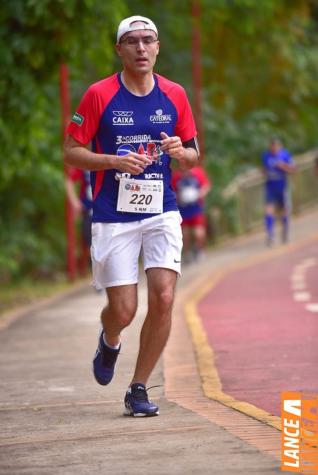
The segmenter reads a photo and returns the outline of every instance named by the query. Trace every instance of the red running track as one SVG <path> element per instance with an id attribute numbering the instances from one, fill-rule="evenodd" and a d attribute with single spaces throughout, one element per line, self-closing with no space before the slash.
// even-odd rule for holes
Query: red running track
<path id="1" fill-rule="evenodd" d="M 213 348 L 223 391 L 238 400 L 248 402 L 274 415 L 280 416 L 280 393 L 287 390 L 318 393 L 318 242 L 260 263 L 230 273 L 221 281 L 199 302 L 198 309 L 210 344 Z M 296 302 L 295 298 L 308 299 Z"/>

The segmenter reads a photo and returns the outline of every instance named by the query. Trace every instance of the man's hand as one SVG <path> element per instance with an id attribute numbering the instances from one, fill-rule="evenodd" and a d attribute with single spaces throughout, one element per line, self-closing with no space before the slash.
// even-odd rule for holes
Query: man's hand
<path id="1" fill-rule="evenodd" d="M 143 172 L 146 167 L 153 162 L 144 154 L 138 154 L 133 152 L 129 152 L 128 154 L 121 156 L 116 157 L 114 167 L 124 173 L 129 173 L 133 175 L 137 175 Z"/>
<path id="2" fill-rule="evenodd" d="M 66 194 L 69 201 L 72 207 L 75 217 L 79 217 L 82 213 L 85 210 L 81 201 L 78 197 L 77 194 L 73 181 L 68 177 L 67 176 L 65 183 Z"/>
<path id="3" fill-rule="evenodd" d="M 75 167 L 86 170 L 94 171 L 103 170 L 116 169 L 122 172 L 137 175 L 143 172 L 146 167 L 153 162 L 144 154 L 139 154 L 131 152 L 123 156 L 112 155 L 96 153 L 89 150 L 89 145 L 84 145 L 74 139 L 69 134 L 66 138 L 64 146 L 64 159 L 66 164 Z"/>
<path id="4" fill-rule="evenodd" d="M 196 150 L 191 147 L 185 148 L 182 143 L 180 137 L 176 136 L 169 137 L 164 131 L 160 134 L 162 139 L 161 144 L 161 150 L 167 153 L 172 158 L 176 159 L 179 163 L 179 167 L 183 170 L 189 169 L 196 165 L 198 161 L 198 154 Z"/>
<path id="5" fill-rule="evenodd" d="M 296 172 L 296 166 L 293 164 L 289 164 L 281 160 L 278 160 L 275 165 L 275 167 L 287 173 L 292 173 Z"/>
<path id="6" fill-rule="evenodd" d="M 182 144 L 180 137 L 176 136 L 169 137 L 165 132 L 161 132 L 160 135 L 163 140 L 161 142 L 161 150 L 168 154 L 171 158 L 174 158 L 178 160 L 184 160 L 186 151 Z"/>

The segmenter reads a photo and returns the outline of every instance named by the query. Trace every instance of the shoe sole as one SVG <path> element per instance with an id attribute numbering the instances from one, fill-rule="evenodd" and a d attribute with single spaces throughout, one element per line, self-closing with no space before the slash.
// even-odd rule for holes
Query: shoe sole
<path id="1" fill-rule="evenodd" d="M 127 408 L 125 408 L 123 415 L 133 417 L 149 417 L 158 416 L 159 414 L 159 410 L 155 412 L 151 413 L 135 413 L 129 409 Z"/>
<path id="2" fill-rule="evenodd" d="M 93 375 L 94 377 L 96 382 L 101 385 L 104 386 L 108 385 L 112 380 L 114 376 L 114 374 L 109 381 L 108 379 L 106 383 L 105 380 L 99 379 L 96 375 L 94 369 L 94 361 L 93 359 L 92 368 Z"/>

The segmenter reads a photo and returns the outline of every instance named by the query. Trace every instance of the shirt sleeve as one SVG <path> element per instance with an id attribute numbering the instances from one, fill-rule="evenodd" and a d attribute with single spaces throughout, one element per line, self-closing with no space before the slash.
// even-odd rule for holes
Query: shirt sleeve
<path id="1" fill-rule="evenodd" d="M 67 134 L 71 135 L 75 140 L 85 145 L 91 141 L 96 134 L 99 124 L 100 117 L 102 112 L 101 109 L 101 99 L 96 91 L 91 86 L 83 96 L 77 109 L 73 116 L 69 125 L 67 128 Z"/>
<path id="2" fill-rule="evenodd" d="M 72 180 L 70 181 L 76 182 L 80 180 L 81 179 L 81 175 L 82 171 L 76 168 L 70 167 L 68 171 L 68 177 Z"/>
<path id="3" fill-rule="evenodd" d="M 200 186 L 200 188 L 204 186 L 209 185 L 211 184 L 210 180 L 207 174 L 203 168 L 201 167 L 192 167 L 194 168 L 190 169 L 190 173 L 195 177 L 198 182 Z"/>
<path id="4" fill-rule="evenodd" d="M 285 159 L 286 163 L 287 163 L 292 165 L 294 163 L 291 153 L 287 150 L 285 150 Z"/>
<path id="5" fill-rule="evenodd" d="M 268 168 L 268 165 L 267 154 L 268 153 L 264 152 L 261 157 L 262 162 L 262 166 L 266 169 Z"/>
<path id="6" fill-rule="evenodd" d="M 181 174 L 179 170 L 174 170 L 172 174 L 171 183 L 172 188 L 175 192 L 177 189 L 177 184 L 181 176 Z"/>
<path id="7" fill-rule="evenodd" d="M 184 142 L 193 138 L 197 136 L 197 133 L 193 116 L 190 104 L 186 95 L 185 90 L 181 89 L 179 94 L 180 94 L 177 108 L 178 112 L 178 118 L 175 129 L 175 132 L 181 139 Z"/>
<path id="8" fill-rule="evenodd" d="M 198 177 L 200 181 L 201 186 L 204 186 L 212 184 L 207 174 L 203 168 L 198 168 Z"/>

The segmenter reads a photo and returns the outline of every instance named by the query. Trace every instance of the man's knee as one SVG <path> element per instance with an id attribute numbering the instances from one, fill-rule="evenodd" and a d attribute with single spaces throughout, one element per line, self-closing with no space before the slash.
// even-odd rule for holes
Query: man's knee
<path id="1" fill-rule="evenodd" d="M 273 215 L 274 213 L 274 205 L 271 203 L 267 203 L 265 207 L 265 214 L 269 215 Z"/>
<path id="2" fill-rule="evenodd" d="M 137 307 L 137 302 L 130 302 L 123 300 L 119 299 L 113 303 L 109 303 L 108 307 L 113 320 L 114 318 L 121 328 L 124 328 L 130 324 L 134 317 L 136 313 Z"/>
<path id="3" fill-rule="evenodd" d="M 151 305 L 153 309 L 157 310 L 158 313 L 163 316 L 170 312 L 174 299 L 174 289 L 172 288 L 164 288 L 166 289 L 162 289 L 151 296 L 150 301 L 150 305 Z"/>

